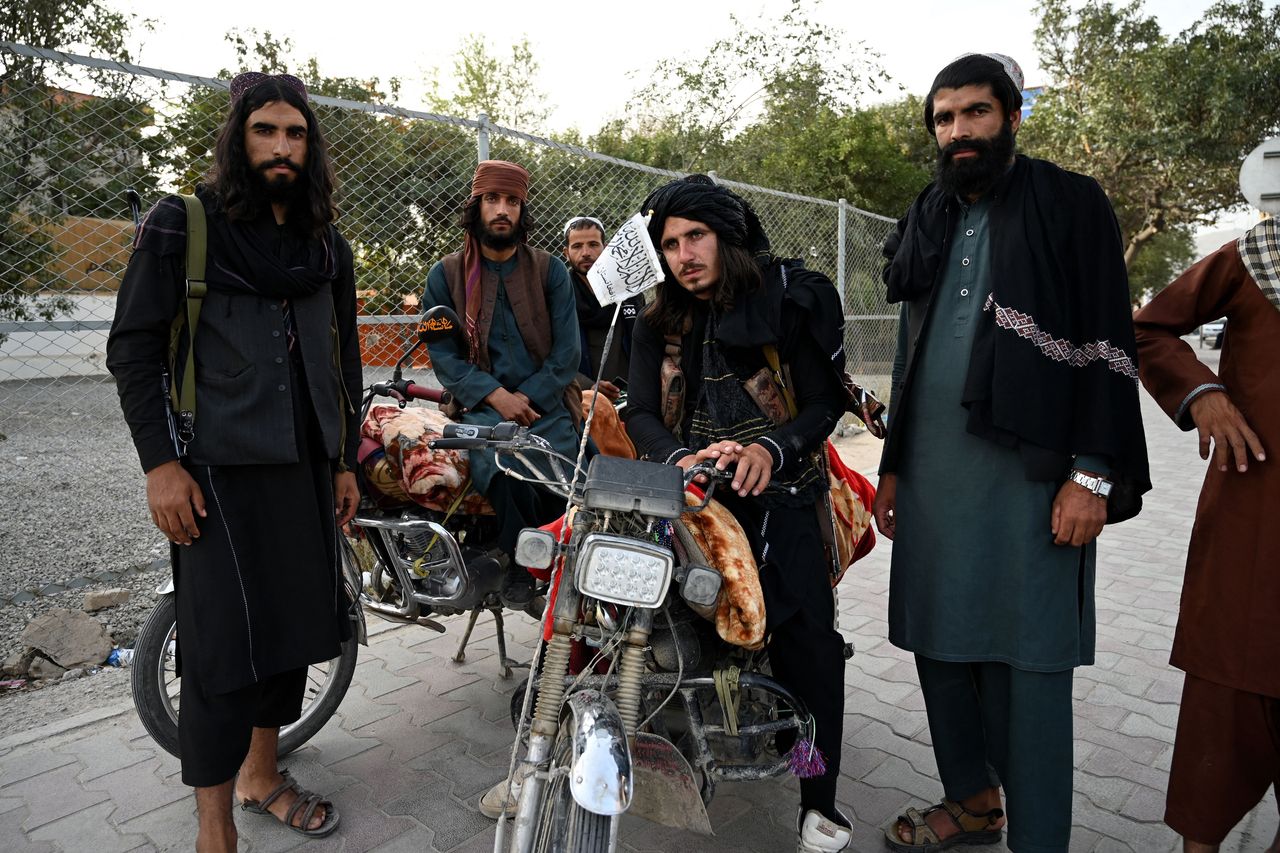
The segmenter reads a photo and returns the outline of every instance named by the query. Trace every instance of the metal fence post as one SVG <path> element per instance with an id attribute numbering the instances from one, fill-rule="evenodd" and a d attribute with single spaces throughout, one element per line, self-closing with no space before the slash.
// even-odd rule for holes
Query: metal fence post
<path id="1" fill-rule="evenodd" d="M 477 153 L 478 163 L 489 159 L 489 149 L 490 145 L 489 134 L 489 118 L 487 114 L 481 113 L 478 117 L 479 125 L 477 129 Z"/>
<path id="2" fill-rule="evenodd" d="M 837 210 L 838 216 L 837 243 L 837 287 L 840 294 L 842 305 L 844 305 L 846 270 L 846 217 L 848 204 L 846 198 L 839 198 Z"/>

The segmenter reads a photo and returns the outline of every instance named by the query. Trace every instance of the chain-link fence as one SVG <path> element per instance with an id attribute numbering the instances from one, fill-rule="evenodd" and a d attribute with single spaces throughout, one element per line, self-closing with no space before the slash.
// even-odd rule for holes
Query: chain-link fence
<path id="1" fill-rule="evenodd" d="M 0 432 L 13 413 L 61 400 L 78 400 L 76 385 L 105 376 L 104 347 L 134 228 L 125 190 L 137 190 L 144 209 L 168 191 L 189 190 L 210 165 L 215 137 L 226 110 L 226 82 L 0 42 L 7 82 L 0 94 L 0 416 Z M 560 252 L 558 225 L 575 215 L 593 215 L 613 229 L 635 212 L 645 195 L 675 174 L 477 121 L 312 94 L 312 100 L 329 145 L 339 183 L 340 230 L 354 247 L 362 308 L 361 333 L 366 365 L 389 364 L 401 351 L 431 264 L 460 245 L 458 218 L 477 159 L 492 157 L 522 162 L 532 173 L 530 210 L 538 223 L 532 242 L 553 253 Z M 883 301 L 878 250 L 891 220 L 836 202 L 725 181 L 755 204 L 776 251 L 829 274 L 844 292 L 849 370 L 872 388 L 886 392 L 897 318 Z"/>

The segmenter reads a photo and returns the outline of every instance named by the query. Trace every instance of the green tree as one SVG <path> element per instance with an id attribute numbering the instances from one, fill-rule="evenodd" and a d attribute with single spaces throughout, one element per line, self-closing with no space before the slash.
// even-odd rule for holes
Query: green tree
<path id="1" fill-rule="evenodd" d="M 1173 37 L 1165 36 L 1155 18 L 1144 14 L 1139 0 L 1121 5 L 1092 0 L 1075 10 L 1067 0 L 1040 0 L 1036 43 L 1045 70 L 1055 82 L 1040 97 L 1021 135 L 1028 150 L 1099 180 L 1115 206 L 1126 246 L 1125 260 L 1132 271 L 1144 251 L 1159 255 L 1145 267 L 1142 287 L 1157 290 L 1162 281 L 1150 278 L 1172 272 L 1190 256 L 1185 232 L 1240 203 L 1237 181 L 1241 159 L 1280 127 L 1280 7 L 1267 8 L 1261 0 L 1225 0 L 1210 7 L 1195 24 Z"/>
<path id="2" fill-rule="evenodd" d="M 453 77 L 456 88 L 455 95 L 447 98 L 433 97 L 430 102 L 434 110 L 473 119 L 482 113 L 486 114 L 493 123 L 530 133 L 543 131 L 551 111 L 546 94 L 539 89 L 536 83 L 540 68 L 526 37 L 510 46 L 510 55 L 505 58 L 495 51 L 484 36 L 472 34 L 464 38 L 462 45 L 453 55 Z M 433 92 L 439 88 L 438 84 L 429 87 Z"/>
<path id="3" fill-rule="evenodd" d="M 48 232 L 64 215 L 121 218 L 125 211 L 121 193 L 126 186 L 148 187 L 147 157 L 152 147 L 145 132 L 152 120 L 144 99 L 134 92 L 129 76 L 98 70 L 83 70 L 74 78 L 64 65 L 41 58 L 0 51 L 0 92 L 4 93 L 0 129 L 0 318 L 16 320 L 51 319 L 71 308 L 65 297 L 45 295 L 59 285 L 55 268 L 59 252 Z M 29 3 L 0 5 L 0 40 L 48 49 L 82 51 L 123 61 L 131 59 L 126 45 L 136 18 L 112 10 L 97 0 L 33 0 Z M 72 79 L 95 94 L 87 95 L 66 88 Z"/>
<path id="4" fill-rule="evenodd" d="M 669 166 L 682 171 L 716 169 L 734 137 L 768 113 L 805 123 L 819 110 L 841 112 L 857 105 L 863 95 L 878 91 L 889 81 L 874 52 L 861 43 L 852 42 L 840 31 L 814 21 L 803 0 L 793 0 L 790 9 L 776 20 L 761 20 L 755 27 L 731 15 L 735 31 L 689 59 L 666 59 L 657 64 L 652 81 L 638 92 L 630 108 L 629 123 L 639 135 L 660 129 Z"/>

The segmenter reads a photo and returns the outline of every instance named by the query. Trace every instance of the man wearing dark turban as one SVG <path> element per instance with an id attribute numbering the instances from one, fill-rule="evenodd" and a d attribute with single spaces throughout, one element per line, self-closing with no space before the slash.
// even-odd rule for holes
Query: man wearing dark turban
<path id="1" fill-rule="evenodd" d="M 826 763 L 812 778 L 801 779 L 800 851 L 837 851 L 849 844 L 851 826 L 834 804 L 841 753 L 844 694 L 843 638 L 836 629 L 831 577 L 815 506 L 822 504 L 827 481 L 812 458 L 834 427 L 844 407 L 842 313 L 838 292 L 828 279 L 794 261 L 775 258 L 758 217 L 745 200 L 700 174 L 659 187 L 642 205 L 667 278 L 635 326 L 630 373 L 627 428 L 639 452 L 651 460 L 687 467 L 710 458 L 720 467 L 737 466 L 731 489 L 715 493 L 746 531 L 759 567 L 766 604 L 769 660 L 775 677 L 802 698 L 815 726 L 814 740 Z M 790 373 L 797 414 L 779 424 L 746 391 L 745 381 L 767 366 L 765 347 L 773 346 Z M 660 371 L 667 345 L 679 346 L 679 359 L 686 385 L 683 412 L 664 420 Z"/>
<path id="2" fill-rule="evenodd" d="M 529 172 L 513 162 L 490 160 L 479 163 L 460 223 L 466 231 L 463 248 L 434 264 L 428 275 L 424 306 L 447 305 L 464 316 L 469 347 L 462 352 L 451 339 L 431 343 L 430 354 L 435 375 L 465 410 L 458 421 L 489 425 L 513 420 L 551 442 L 560 454 L 576 457 L 582 393 L 575 380 L 581 355 L 574 297 L 564 263 L 525 242 L 532 224 L 528 207 Z M 510 559 L 520 530 L 554 520 L 564 508 L 550 493 L 500 473 L 492 451 L 471 451 L 470 469 L 474 487 L 487 496 L 500 522 L 498 545 Z M 533 591 L 529 575 L 509 560 L 502 593 L 509 605 L 528 603 Z"/>
<path id="3" fill-rule="evenodd" d="M 938 143 L 938 180 L 924 189 L 886 242 L 888 302 L 903 304 L 893 376 L 893 410 L 873 512 L 879 532 L 893 540 L 888 639 L 914 654 L 945 798 L 926 810 L 909 809 L 884 833 L 887 846 L 896 851 L 938 850 L 960 843 L 999 843 L 1005 823 L 1000 787 L 1008 807 L 1010 851 L 1066 852 L 1070 841 L 1073 773 L 1072 679 L 1074 667 L 1093 663 L 1095 541 L 1105 522 L 1133 516 L 1150 485 L 1137 388 L 1136 350 L 1120 233 L 1110 203 L 1095 180 L 1013 152 L 1020 119 L 1022 72 L 1008 56 L 969 54 L 940 71 L 925 102 L 924 123 Z"/>

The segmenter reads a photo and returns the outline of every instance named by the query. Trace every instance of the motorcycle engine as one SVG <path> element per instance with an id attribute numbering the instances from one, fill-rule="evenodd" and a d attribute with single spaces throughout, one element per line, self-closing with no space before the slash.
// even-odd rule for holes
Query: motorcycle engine
<path id="1" fill-rule="evenodd" d="M 671 624 L 660 614 L 655 618 L 647 658 L 650 668 L 659 672 L 678 672 L 682 658 L 684 673 L 708 669 L 713 665 L 718 639 L 713 625 L 693 612 L 682 600 L 674 596 L 668 599 L 667 610 L 671 618 Z"/>

